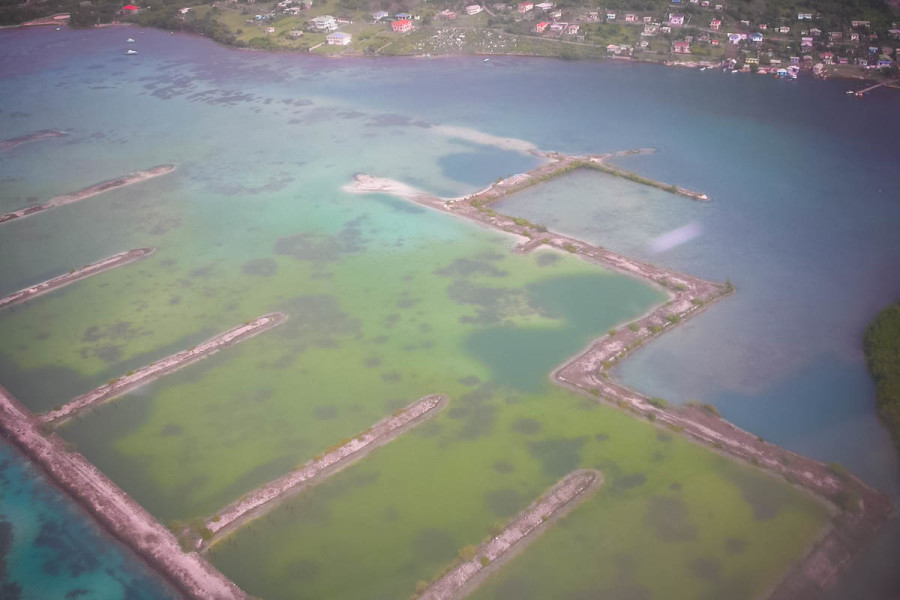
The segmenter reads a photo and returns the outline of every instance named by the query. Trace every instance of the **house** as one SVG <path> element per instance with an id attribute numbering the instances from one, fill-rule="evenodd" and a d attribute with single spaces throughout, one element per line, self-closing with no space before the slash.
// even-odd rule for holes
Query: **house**
<path id="1" fill-rule="evenodd" d="M 400 33 L 405 33 L 411 31 L 413 27 L 412 22 L 408 19 L 400 19 L 392 22 L 391 26 L 393 31 Z"/>
<path id="2" fill-rule="evenodd" d="M 758 65 L 759 63 L 759 57 L 755 57 L 747 56 L 745 59 L 745 64 L 748 65 Z"/>
<path id="3" fill-rule="evenodd" d="M 877 64 L 878 67 L 890 67 L 893 65 L 893 61 L 891 60 L 889 56 L 881 56 L 878 61 Z"/>
<path id="4" fill-rule="evenodd" d="M 614 21 L 616 18 L 616 13 L 612 12 L 607 12 L 606 15 L 606 20 L 609 21 Z"/>
<path id="5" fill-rule="evenodd" d="M 707 8 L 711 5 L 710 4 L 709 0 L 702 0 L 700 4 L 701 7 L 703 8 Z"/>
<path id="6" fill-rule="evenodd" d="M 289 36 L 293 39 L 295 39 L 303 36 L 303 31 L 301 30 L 291 30 L 289 34 Z"/>
<path id="7" fill-rule="evenodd" d="M 749 38 L 751 42 L 756 44 L 760 44 L 763 42 L 764 36 L 760 33 L 752 33 Z"/>
<path id="8" fill-rule="evenodd" d="M 713 19 L 710 23 L 709 28 L 716 31 L 720 30 L 721 26 L 721 20 L 717 19 Z"/>
<path id="9" fill-rule="evenodd" d="M 869 53 L 872 54 L 876 54 L 879 52 L 879 48 L 878 47 L 870 46 L 868 49 Z"/>
<path id="10" fill-rule="evenodd" d="M 412 19 L 412 15 L 407 13 L 399 13 L 395 15 L 395 19 L 401 20 L 406 19 L 406 20 L 410 20 Z"/>
<path id="11" fill-rule="evenodd" d="M 140 10 L 137 6 L 128 4 L 122 7 L 122 8 L 119 12 L 123 15 L 129 15 L 138 14 Z"/>
<path id="12" fill-rule="evenodd" d="M 812 20 L 813 17 L 811 13 L 798 13 L 797 19 L 800 20 Z"/>
<path id="13" fill-rule="evenodd" d="M 720 12 L 723 11 L 724 7 L 722 4 L 716 4 L 714 8 L 715 8 L 715 10 Z"/>
<path id="14" fill-rule="evenodd" d="M 578 34 L 580 27 L 578 24 L 571 24 L 567 27 L 566 32 L 567 34 L 574 35 Z"/>
<path id="15" fill-rule="evenodd" d="M 179 9 L 179 14 L 184 15 L 185 15 L 191 11 L 191 9 L 190 7 L 187 7 Z"/>
<path id="16" fill-rule="evenodd" d="M 352 35 L 347 33 L 341 32 L 334 32 L 326 35 L 326 40 L 328 45 L 334 45 L 345 46 L 350 44 L 352 40 Z"/>
<path id="17" fill-rule="evenodd" d="M 684 26 L 684 15 L 676 13 L 670 13 L 668 22 L 670 26 Z"/>
<path id="18" fill-rule="evenodd" d="M 767 30 L 767 24 L 763 23 L 762 23 L 758 25 L 758 28 L 761 30 Z"/>
<path id="19" fill-rule="evenodd" d="M 646 36 L 654 35 L 658 32 L 659 28 L 659 24 L 655 23 L 644 24 L 644 29 L 641 35 L 648 35 Z"/>
<path id="20" fill-rule="evenodd" d="M 820 55 L 820 57 L 823 61 L 825 64 L 829 65 L 833 64 L 834 60 L 834 56 L 832 52 L 825 52 Z"/>
<path id="21" fill-rule="evenodd" d="M 666 25 L 662 25 L 659 29 L 660 33 L 671 33 L 672 30 L 670 26 Z"/>
<path id="22" fill-rule="evenodd" d="M 734 33 L 727 33 L 728 39 L 731 44 L 735 45 L 739 44 L 742 40 L 746 39 L 746 34 Z"/>
<path id="23" fill-rule="evenodd" d="M 554 22 L 549 26 L 550 31 L 560 32 L 564 31 L 568 24 L 563 22 Z"/>
<path id="24" fill-rule="evenodd" d="M 690 42 L 684 41 L 674 41 L 672 49 L 673 53 L 686 54 L 691 54 L 690 46 Z"/>
<path id="25" fill-rule="evenodd" d="M 851 34 L 850 32 L 850 40 L 853 41 L 859 41 L 860 37 L 860 34 L 856 32 L 852 32 Z"/>
<path id="26" fill-rule="evenodd" d="M 796 65 L 800 63 L 800 57 L 796 56 L 791 56 L 790 59 L 790 61 L 792 65 Z"/>
<path id="27" fill-rule="evenodd" d="M 448 9 L 444 9 L 438 16 L 449 20 L 454 20 L 456 17 L 456 13 Z"/>
<path id="28" fill-rule="evenodd" d="M 814 37 L 816 37 L 820 36 L 822 32 L 820 29 L 816 28 L 812 28 L 809 30 L 809 34 Z"/>
<path id="29" fill-rule="evenodd" d="M 791 28 L 787 26 L 782 26 L 777 29 L 778 33 L 786 34 L 790 33 Z"/>
<path id="30" fill-rule="evenodd" d="M 639 22 L 639 19 L 637 15 L 633 13 L 630 13 L 626 14 L 625 19 L 626 23 L 635 23 Z"/>
<path id="31" fill-rule="evenodd" d="M 836 60 L 838 60 L 838 64 L 845 65 L 849 64 L 849 58 L 844 57 L 840 57 Z"/>
<path id="32" fill-rule="evenodd" d="M 478 5 L 468 5 L 470 6 L 466 6 L 466 11 L 467 15 L 474 15 L 479 13 L 483 10 L 482 6 Z"/>
<path id="33" fill-rule="evenodd" d="M 560 19 L 562 15 L 562 11 L 560 10 L 556 10 L 549 14 L 552 19 Z"/>
<path id="34" fill-rule="evenodd" d="M 642 21 L 644 24 L 648 24 L 653 22 L 653 17 L 651 16 L 644 16 L 643 18 L 642 16 Z"/>
<path id="35" fill-rule="evenodd" d="M 840 32 L 833 31 L 828 33 L 830 39 L 835 40 L 841 39 L 843 34 Z"/>
<path id="36" fill-rule="evenodd" d="M 813 41 L 812 37 L 801 37 L 801 48 L 809 48 L 813 47 Z"/>
<path id="37" fill-rule="evenodd" d="M 352 20 L 347 17 L 337 17 L 336 20 L 339 26 L 342 25 L 347 25 L 352 24 Z"/>
<path id="38" fill-rule="evenodd" d="M 870 21 L 856 20 L 852 20 L 851 22 L 851 26 L 855 28 L 870 28 Z"/>
<path id="39" fill-rule="evenodd" d="M 592 11 L 588 13 L 588 21 L 593 22 L 595 22 L 599 20 L 599 13 L 596 11 Z"/>
<path id="40" fill-rule="evenodd" d="M 741 20 L 740 23 L 746 27 L 750 27 L 750 21 L 748 20 Z"/>
<path id="41" fill-rule="evenodd" d="M 782 63 L 783 62 L 779 59 L 772 58 L 774 59 L 770 59 L 770 65 L 773 66 L 780 66 Z"/>
<path id="42" fill-rule="evenodd" d="M 543 12 L 547 12 L 553 9 L 554 5 L 552 2 L 543 2 L 535 5 L 535 8 L 542 10 Z"/>
<path id="43" fill-rule="evenodd" d="M 380 12 L 373 13 L 372 17 L 374 22 L 377 22 L 390 16 L 388 12 L 386 11 L 378 11 Z"/>
<path id="44" fill-rule="evenodd" d="M 541 22 L 537 24 L 536 24 L 533 30 L 537 33 L 543 33 L 547 28 L 549 24 L 548 22 Z"/>
<path id="45" fill-rule="evenodd" d="M 272 34 L 276 32 L 275 28 L 270 26 L 265 29 L 265 32 L 268 34 Z"/>
<path id="46" fill-rule="evenodd" d="M 720 43 L 718 39 L 712 39 L 709 43 L 713 46 L 719 46 Z"/>
<path id="47" fill-rule="evenodd" d="M 317 31 L 335 31 L 338 27 L 336 20 L 332 15 L 323 15 L 312 19 L 308 22 L 311 28 Z"/>
<path id="48" fill-rule="evenodd" d="M 532 10 L 534 8 L 534 4 L 531 2 L 523 2 L 518 5 L 518 12 L 521 13 L 525 13 Z"/>
<path id="49" fill-rule="evenodd" d="M 610 53 L 619 54 L 620 52 L 619 46 L 615 44 L 609 44 L 606 49 L 608 53 Z"/>

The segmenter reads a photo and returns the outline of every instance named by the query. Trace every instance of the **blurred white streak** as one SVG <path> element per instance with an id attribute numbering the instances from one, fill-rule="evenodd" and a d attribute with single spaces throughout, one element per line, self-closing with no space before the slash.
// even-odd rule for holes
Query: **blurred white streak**
<path id="1" fill-rule="evenodd" d="M 656 254 L 670 250 L 695 238 L 702 234 L 703 230 L 699 223 L 690 223 L 688 224 L 663 234 L 650 241 L 649 245 L 649 249 L 652 254 Z"/>

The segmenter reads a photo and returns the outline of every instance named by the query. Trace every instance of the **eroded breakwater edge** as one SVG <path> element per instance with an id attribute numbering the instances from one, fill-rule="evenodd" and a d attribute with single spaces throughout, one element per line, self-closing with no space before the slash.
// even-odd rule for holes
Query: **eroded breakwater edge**
<path id="1" fill-rule="evenodd" d="M 357 436 L 338 444 L 321 455 L 307 462 L 299 469 L 289 473 L 261 487 L 228 506 L 206 521 L 206 526 L 211 535 L 208 542 L 199 541 L 197 546 L 207 549 L 229 532 L 262 515 L 276 503 L 289 495 L 296 494 L 364 457 L 370 451 L 389 442 L 407 430 L 436 415 L 447 404 L 447 397 L 442 395 L 429 395 L 385 418 Z"/>
<path id="2" fill-rule="evenodd" d="M 213 598 L 222 600 L 243 599 L 247 597 L 236 585 L 196 553 L 183 553 L 175 537 L 138 504 L 79 453 L 69 451 L 64 441 L 57 435 L 44 433 L 41 422 L 4 389 L 0 386 L 0 432 L 49 475 L 53 481 L 90 512 L 107 530 L 125 543 L 176 586 L 187 597 L 202 600 Z"/>
<path id="3" fill-rule="evenodd" d="M 711 405 L 670 408 L 663 402 L 609 381 L 607 369 L 641 345 L 735 291 L 732 285 L 711 282 L 636 260 L 570 237 L 550 232 L 543 226 L 496 212 L 489 205 L 518 191 L 583 167 L 593 168 L 696 200 L 709 200 L 705 194 L 641 177 L 605 163 L 612 158 L 653 152 L 649 148 L 584 157 L 534 151 L 549 162 L 529 172 L 504 179 L 469 197 L 454 199 L 439 198 L 396 181 L 361 174 L 343 189 L 353 193 L 388 193 L 446 213 L 459 215 L 499 230 L 528 238 L 513 250 L 524 254 L 544 245 L 578 255 L 587 260 L 648 281 L 665 288 L 670 299 L 646 315 L 609 334 L 553 372 L 552 380 L 567 388 L 605 400 L 729 456 L 747 462 L 812 493 L 835 510 L 831 526 L 770 593 L 769 598 L 818 597 L 835 584 L 839 575 L 893 512 L 889 498 L 846 471 L 784 450 L 722 420 Z"/>
<path id="4" fill-rule="evenodd" d="M 40 423 L 56 425 L 82 414 L 102 403 L 113 399 L 154 379 L 182 368 L 211 355 L 228 346 L 245 340 L 278 325 L 287 319 L 286 314 L 277 312 L 264 315 L 227 331 L 212 338 L 195 347 L 182 351 L 132 372 L 79 396 L 62 406 L 39 416 Z"/>
<path id="5" fill-rule="evenodd" d="M 167 164 L 144 170 L 136 171 L 121 177 L 105 181 L 73 193 L 55 197 L 45 202 L 0 215 L 0 224 L 16 219 L 25 217 L 48 210 L 80 201 L 117 188 L 135 184 L 170 173 L 176 169 L 175 165 Z"/>
<path id="6" fill-rule="evenodd" d="M 488 576 L 493 569 L 501 565 L 503 561 L 535 539 L 552 521 L 562 517 L 583 501 L 603 483 L 602 473 L 592 470 L 579 470 L 569 474 L 519 514 L 500 532 L 471 552 L 471 556 L 464 557 L 446 573 L 438 578 L 419 596 L 420 600 L 448 600 L 462 598 Z"/>
<path id="7" fill-rule="evenodd" d="M 139 248 L 117 254 L 74 270 L 70 272 L 50 279 L 30 287 L 11 294 L 0 299 L 0 309 L 19 303 L 24 302 L 32 298 L 65 286 L 80 280 L 123 265 L 143 259 L 153 253 L 154 248 Z"/>

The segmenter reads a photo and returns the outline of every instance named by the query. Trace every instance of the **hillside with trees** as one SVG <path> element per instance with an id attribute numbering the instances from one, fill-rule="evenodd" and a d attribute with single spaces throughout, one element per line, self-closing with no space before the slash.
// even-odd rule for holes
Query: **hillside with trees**
<path id="1" fill-rule="evenodd" d="M 896 443 L 900 446 L 900 301 L 883 309 L 866 329 L 864 340 L 864 348 L 869 369 L 876 382 L 877 390 L 877 406 L 881 417 L 889 429 Z"/>

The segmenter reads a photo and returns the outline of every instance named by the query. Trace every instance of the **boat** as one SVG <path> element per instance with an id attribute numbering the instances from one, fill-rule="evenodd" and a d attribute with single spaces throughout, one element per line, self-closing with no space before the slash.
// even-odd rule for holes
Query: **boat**
<path id="1" fill-rule="evenodd" d="M 483 62 L 489 62 L 490 60 L 490 58 L 485 58 L 484 57 Z"/>
<path id="2" fill-rule="evenodd" d="M 125 41 L 128 43 L 135 43 L 135 40 L 133 38 L 129 38 Z"/>
<path id="3" fill-rule="evenodd" d="M 139 52 L 133 49 L 129 49 L 126 51 L 126 55 L 135 55 Z"/>
<path id="4" fill-rule="evenodd" d="M 849 95 L 849 94 L 853 94 L 857 93 L 853 90 L 847 90 L 845 93 Z"/>
<path id="5" fill-rule="evenodd" d="M 60 31 L 61 29 L 61 27 L 56 27 L 56 31 Z"/>

